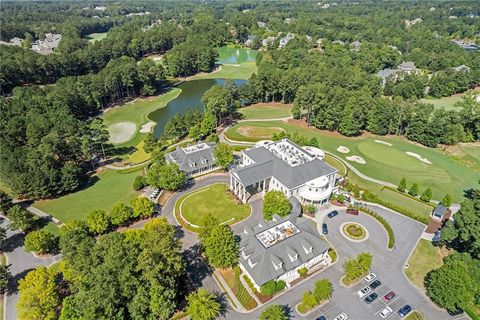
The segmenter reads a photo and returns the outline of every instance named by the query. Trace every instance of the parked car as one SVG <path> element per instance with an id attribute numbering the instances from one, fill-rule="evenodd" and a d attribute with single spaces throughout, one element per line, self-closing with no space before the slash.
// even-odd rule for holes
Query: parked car
<path id="1" fill-rule="evenodd" d="M 332 218 L 338 215 L 338 211 L 336 210 L 335 210 L 331 211 L 331 212 L 327 214 L 328 218 Z"/>
<path id="2" fill-rule="evenodd" d="M 348 317 L 346 313 L 342 313 L 338 315 L 333 319 L 336 320 L 344 320 L 348 319 Z"/>
<path id="3" fill-rule="evenodd" d="M 432 240 L 434 242 L 439 242 L 441 239 L 441 232 L 440 230 L 435 232 L 433 237 Z"/>
<path id="4" fill-rule="evenodd" d="M 322 226 L 322 232 L 324 235 L 328 234 L 328 227 L 326 223 L 323 223 Z"/>
<path id="5" fill-rule="evenodd" d="M 412 309 L 411 306 L 407 304 L 408 305 L 405 305 L 401 308 L 399 309 L 397 313 L 400 317 L 404 317 L 409 313 L 413 310 Z"/>
<path id="6" fill-rule="evenodd" d="M 349 214 L 354 215 L 358 215 L 359 213 L 360 212 L 356 209 L 355 209 L 350 208 L 346 210 L 346 213 Z"/>
<path id="7" fill-rule="evenodd" d="M 364 301 L 368 304 L 369 304 L 377 299 L 378 297 L 377 293 L 374 292 L 372 293 L 365 298 Z"/>
<path id="8" fill-rule="evenodd" d="M 326 320 L 328 319 L 324 316 L 321 316 L 315 319 L 316 320 Z"/>
<path id="9" fill-rule="evenodd" d="M 387 302 L 391 300 L 395 297 L 395 293 L 392 291 L 389 292 L 383 297 L 386 302 L 387 300 Z"/>
<path id="10" fill-rule="evenodd" d="M 389 307 L 388 306 L 381 310 L 380 315 L 382 319 L 385 319 L 394 311 Z"/>
<path id="11" fill-rule="evenodd" d="M 373 273 L 371 273 L 367 275 L 364 279 L 364 281 L 366 281 L 368 283 L 372 281 L 376 278 L 376 275 Z"/>
<path id="12" fill-rule="evenodd" d="M 366 295 L 371 292 L 371 288 L 367 286 L 368 287 L 365 287 L 357 292 L 357 296 L 360 298 L 362 298 Z"/>
<path id="13" fill-rule="evenodd" d="M 372 290 L 373 290 L 380 286 L 381 284 L 382 283 L 378 280 L 373 281 L 370 285 L 369 285 Z"/>

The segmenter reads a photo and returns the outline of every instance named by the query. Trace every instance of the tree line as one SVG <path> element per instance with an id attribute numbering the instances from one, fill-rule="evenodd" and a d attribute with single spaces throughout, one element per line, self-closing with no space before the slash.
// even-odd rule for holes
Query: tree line
<path id="1" fill-rule="evenodd" d="M 254 74 L 246 85 L 239 89 L 239 99 L 244 104 L 273 101 L 281 101 L 287 103 L 294 103 L 292 114 L 296 119 L 305 118 L 308 124 L 320 129 L 338 131 L 347 136 L 359 135 L 365 130 L 381 135 L 391 134 L 404 135 L 410 140 L 432 147 L 438 144 L 453 144 L 460 142 L 477 141 L 480 137 L 480 132 L 477 124 L 480 118 L 480 110 L 473 97 L 467 97 L 459 103 L 456 111 L 437 110 L 431 105 L 414 101 L 405 100 L 401 96 L 384 97 L 379 77 L 365 70 L 351 57 L 352 53 L 348 51 L 343 51 L 336 45 L 327 46 L 323 54 L 310 51 L 304 42 L 291 40 L 286 49 L 263 52 L 257 56 L 258 74 Z"/>

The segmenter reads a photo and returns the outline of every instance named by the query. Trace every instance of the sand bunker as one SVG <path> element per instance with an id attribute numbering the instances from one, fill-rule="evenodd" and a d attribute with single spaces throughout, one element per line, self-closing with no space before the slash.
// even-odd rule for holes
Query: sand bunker
<path id="1" fill-rule="evenodd" d="M 416 153 L 410 152 L 406 152 L 407 155 L 414 157 L 423 162 L 428 164 L 432 164 L 431 163 L 427 158 L 423 158 L 423 157 Z"/>
<path id="2" fill-rule="evenodd" d="M 150 133 L 152 128 L 154 127 L 156 123 L 151 121 L 141 126 L 141 129 L 138 131 L 141 133 Z"/>
<path id="3" fill-rule="evenodd" d="M 392 146 L 392 144 L 381 140 L 374 140 L 374 142 L 385 145 L 390 146 Z"/>
<path id="4" fill-rule="evenodd" d="M 109 141 L 114 144 L 119 144 L 127 142 L 132 139 L 135 134 L 136 128 L 136 127 L 135 123 L 131 122 L 121 122 L 112 125 L 108 127 L 108 130 L 110 135 L 110 139 Z"/>
<path id="5" fill-rule="evenodd" d="M 359 163 L 360 164 L 366 164 L 366 162 L 362 157 L 358 156 L 349 156 L 351 157 L 346 157 L 347 160 Z"/>
<path id="6" fill-rule="evenodd" d="M 339 152 L 344 153 L 345 153 L 345 154 L 350 152 L 349 148 L 348 148 L 344 146 L 339 146 L 336 150 Z"/>

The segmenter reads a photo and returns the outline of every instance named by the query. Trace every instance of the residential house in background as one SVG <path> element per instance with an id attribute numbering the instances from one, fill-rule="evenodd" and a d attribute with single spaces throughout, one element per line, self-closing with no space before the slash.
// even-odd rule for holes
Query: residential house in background
<path id="1" fill-rule="evenodd" d="M 261 21 L 258 21 L 257 24 L 259 28 L 266 28 L 266 23 Z"/>
<path id="2" fill-rule="evenodd" d="M 288 33 L 287 35 L 280 39 L 279 48 L 285 48 L 285 47 L 288 43 L 288 42 L 294 38 L 294 34 L 292 33 Z"/>
<path id="3" fill-rule="evenodd" d="M 215 143 L 211 142 L 200 142 L 196 144 L 183 147 L 177 146 L 176 150 L 166 154 L 165 159 L 167 163 L 174 163 L 178 165 L 180 169 L 186 173 L 189 177 L 209 172 L 217 169 L 216 162 L 213 154 Z"/>
<path id="4" fill-rule="evenodd" d="M 13 38 L 9 40 L 11 41 L 8 42 L 4 41 L 0 41 L 0 45 L 16 46 L 20 46 L 21 47 L 23 43 L 23 39 L 16 37 Z"/>
<path id="5" fill-rule="evenodd" d="M 257 38 L 257 36 L 253 35 L 249 35 L 247 38 L 247 39 L 244 44 L 244 45 L 248 47 L 252 47 L 254 43 L 254 42 Z"/>
<path id="6" fill-rule="evenodd" d="M 33 43 L 32 42 L 32 46 L 31 50 L 41 54 L 47 55 L 53 53 L 54 51 L 58 46 L 62 38 L 62 34 L 57 34 L 47 33 L 44 40 L 38 40 Z"/>
<path id="7" fill-rule="evenodd" d="M 355 41 L 351 43 L 350 46 L 350 50 L 353 51 L 359 51 L 361 46 L 361 43 L 359 41 Z"/>
<path id="8" fill-rule="evenodd" d="M 276 37 L 271 36 L 269 37 L 268 37 L 262 40 L 262 46 L 267 47 L 275 42 L 276 38 Z"/>
<path id="9" fill-rule="evenodd" d="M 397 66 L 397 70 L 408 74 L 413 74 L 416 72 L 416 68 L 414 62 L 410 61 L 406 61 L 408 62 L 403 62 L 399 65 Z"/>
<path id="10" fill-rule="evenodd" d="M 240 268 L 252 281 L 255 288 L 260 292 L 260 287 L 269 281 L 284 281 L 289 288 L 292 282 L 300 277 L 298 270 L 305 268 L 310 272 L 321 269 L 332 262 L 328 254 L 329 245 L 323 240 L 318 231 L 316 223 L 309 219 L 301 217 L 295 217 L 291 214 L 284 218 L 275 214 L 272 221 L 261 221 L 255 225 L 245 227 L 241 236 L 240 247 Z"/>
<path id="11" fill-rule="evenodd" d="M 470 67 L 467 66 L 463 64 L 459 66 L 452 68 L 455 70 L 453 71 L 460 72 L 470 72 Z"/>
<path id="12" fill-rule="evenodd" d="M 337 170 L 323 161 L 324 154 L 320 149 L 311 147 L 301 147 L 286 138 L 276 142 L 265 141 L 259 143 L 253 148 L 242 151 L 240 163 L 234 168 L 230 170 L 230 188 L 245 204 L 247 197 L 259 192 L 263 193 L 274 190 L 283 192 L 287 198 L 294 197 L 302 204 L 311 204 L 317 206 L 321 206 L 327 203 L 335 187 L 336 176 Z"/>

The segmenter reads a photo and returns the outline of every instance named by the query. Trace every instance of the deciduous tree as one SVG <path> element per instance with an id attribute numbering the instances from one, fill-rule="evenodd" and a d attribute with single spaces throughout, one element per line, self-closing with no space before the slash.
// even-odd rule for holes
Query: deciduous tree
<path id="1" fill-rule="evenodd" d="M 271 220 L 274 214 L 277 214 L 283 217 L 289 214 L 291 210 L 291 205 L 289 201 L 285 195 L 280 191 L 270 191 L 266 193 L 264 198 L 263 211 L 263 215 L 265 220 Z"/>
<path id="2" fill-rule="evenodd" d="M 122 203 L 113 207 L 110 211 L 109 216 L 111 223 L 115 226 L 119 226 L 124 225 L 127 221 L 133 217 L 133 213 L 132 208 L 123 203 Z"/>
<path id="3" fill-rule="evenodd" d="M 431 200 L 432 196 L 432 192 L 430 188 L 428 187 L 422 194 L 420 198 L 422 201 L 429 202 Z"/>
<path id="4" fill-rule="evenodd" d="M 110 226 L 110 218 L 108 214 L 103 210 L 94 210 L 88 214 L 86 219 L 86 223 L 89 229 L 92 233 L 98 234 L 102 234 L 106 232 Z"/>
<path id="5" fill-rule="evenodd" d="M 233 153 L 233 149 L 229 146 L 225 144 L 221 143 L 220 143 L 215 146 L 214 153 L 214 155 L 216 163 L 218 166 L 226 169 L 229 165 L 233 163 L 234 157 Z"/>
<path id="6" fill-rule="evenodd" d="M 320 280 L 315 282 L 315 286 L 314 293 L 316 300 L 320 302 L 321 301 L 328 299 L 330 299 L 333 293 L 333 287 L 331 282 L 327 279 L 322 279 Z"/>
<path id="7" fill-rule="evenodd" d="M 419 191 L 419 187 L 417 183 L 413 183 L 408 192 L 411 196 L 417 196 Z"/>
<path id="8" fill-rule="evenodd" d="M 221 305 L 216 299 L 214 294 L 209 292 L 202 288 L 188 295 L 187 300 L 187 312 L 192 320 L 211 320 L 217 318 L 220 313 L 220 309 Z"/>
<path id="9" fill-rule="evenodd" d="M 453 201 L 450 195 L 450 194 L 447 193 L 442 199 L 440 203 L 442 205 L 448 208 L 449 207 L 451 206 Z"/>
<path id="10" fill-rule="evenodd" d="M 177 164 L 160 164 L 156 163 L 151 166 L 148 171 L 147 178 L 148 183 L 153 186 L 157 188 L 173 191 L 177 190 L 184 186 L 187 180 L 186 174 L 180 170 Z"/>
<path id="11" fill-rule="evenodd" d="M 58 244 L 58 239 L 55 235 L 50 232 L 41 230 L 36 230 L 38 231 L 33 231 L 26 235 L 24 243 L 25 247 L 25 251 L 34 252 L 38 254 L 42 254 L 51 253 L 57 250 Z"/>
<path id="12" fill-rule="evenodd" d="M 19 299 L 17 306 L 18 316 L 20 320 L 52 320 L 57 318 L 57 311 L 60 304 L 60 300 L 55 280 L 56 276 L 53 272 L 42 266 L 28 273 L 25 278 L 19 281 Z"/>
<path id="13" fill-rule="evenodd" d="M 133 217 L 140 217 L 144 218 L 149 217 L 154 214 L 154 206 L 153 202 L 148 199 L 144 197 L 138 197 L 136 198 L 131 200 L 130 203 L 131 206 L 133 211 Z"/>
<path id="14" fill-rule="evenodd" d="M 260 320 L 289 320 L 290 318 L 286 309 L 285 306 L 275 304 L 269 306 L 262 312 L 260 316 Z"/>
<path id="15" fill-rule="evenodd" d="M 397 189 L 402 192 L 405 192 L 407 186 L 407 182 L 405 177 L 402 177 L 398 186 Z"/>
<path id="16" fill-rule="evenodd" d="M 239 245 L 231 229 L 228 225 L 218 225 L 213 227 L 209 235 L 201 239 L 205 254 L 210 265 L 215 268 L 224 268 L 231 267 L 238 263 L 238 259 Z"/>

